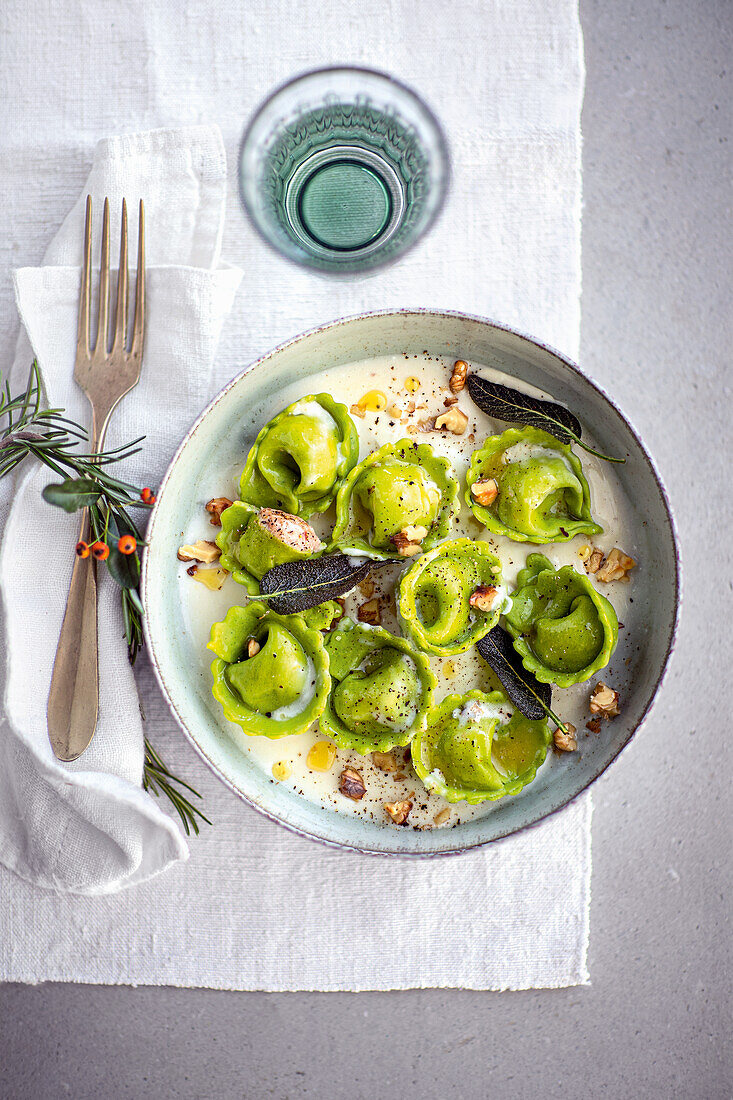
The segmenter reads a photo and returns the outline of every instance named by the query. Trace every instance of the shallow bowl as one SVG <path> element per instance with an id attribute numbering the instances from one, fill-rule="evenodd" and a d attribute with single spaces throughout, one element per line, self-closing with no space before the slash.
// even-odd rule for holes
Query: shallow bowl
<path id="1" fill-rule="evenodd" d="M 563 355 L 519 333 L 479 317 L 450 312 L 405 311 L 368 314 L 333 322 L 292 339 L 255 362 L 231 381 L 202 413 L 183 440 L 163 480 L 149 526 L 142 581 L 148 647 L 159 683 L 181 728 L 201 756 L 227 786 L 267 816 L 302 835 L 329 844 L 371 853 L 427 856 L 465 851 L 531 826 L 570 803 L 608 767 L 644 721 L 661 684 L 674 639 L 679 603 L 679 557 L 669 501 L 655 467 L 634 429 L 612 400 Z M 235 746 L 211 694 L 208 664 L 192 641 L 180 603 L 175 552 L 183 532 L 207 498 L 204 484 L 212 469 L 228 470 L 239 454 L 243 460 L 259 425 L 252 423 L 253 411 L 291 382 L 317 375 L 321 370 L 382 355 L 419 354 L 425 352 L 459 358 L 498 369 L 548 393 L 573 409 L 606 453 L 627 455 L 626 464 L 614 468 L 620 487 L 632 511 L 634 530 L 639 532 L 640 566 L 634 576 L 635 630 L 624 630 L 607 674 L 622 693 L 622 713 L 551 769 L 542 769 L 536 781 L 519 796 L 496 802 L 486 816 L 450 828 L 420 831 L 388 827 L 321 808 L 271 780 Z"/>

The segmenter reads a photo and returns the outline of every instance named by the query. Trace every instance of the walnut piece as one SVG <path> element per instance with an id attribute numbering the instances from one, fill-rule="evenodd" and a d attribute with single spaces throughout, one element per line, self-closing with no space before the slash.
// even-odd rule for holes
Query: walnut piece
<path id="1" fill-rule="evenodd" d="M 436 422 L 434 418 L 419 420 L 417 426 L 417 430 L 424 433 L 432 432 L 436 426 Z"/>
<path id="2" fill-rule="evenodd" d="M 471 485 L 471 494 L 479 505 L 487 507 L 491 505 L 498 495 L 498 485 L 494 478 L 480 480 Z"/>
<path id="3" fill-rule="evenodd" d="M 443 403 L 445 407 L 450 407 L 458 403 L 458 397 L 452 395 L 444 398 Z"/>
<path id="4" fill-rule="evenodd" d="M 443 807 L 435 816 L 433 820 L 436 825 L 442 825 L 450 816 L 451 811 L 449 807 Z"/>
<path id="5" fill-rule="evenodd" d="M 357 404 L 353 404 L 350 408 L 350 413 L 357 416 L 361 418 L 365 418 L 366 414 L 365 408 Z"/>
<path id="6" fill-rule="evenodd" d="M 464 361 L 459 359 L 454 364 L 452 373 L 449 382 L 449 387 L 452 393 L 456 394 L 464 389 L 468 372 L 468 364 Z"/>
<path id="7" fill-rule="evenodd" d="M 339 790 L 342 795 L 356 801 L 360 800 L 366 792 L 366 788 L 361 773 L 357 770 L 350 767 L 345 767 L 341 773 Z"/>
<path id="8" fill-rule="evenodd" d="M 553 733 L 554 748 L 561 752 L 571 752 L 577 749 L 576 727 L 569 723 L 564 723 L 565 731 L 559 726 Z"/>
<path id="9" fill-rule="evenodd" d="M 469 605 L 482 611 L 487 612 L 491 611 L 498 589 L 492 585 L 479 585 L 473 592 L 469 598 Z"/>
<path id="10" fill-rule="evenodd" d="M 381 770 L 387 772 L 393 772 L 397 770 L 397 760 L 394 752 L 382 752 L 374 751 L 371 755 L 374 765 Z"/>
<path id="11" fill-rule="evenodd" d="M 357 610 L 357 619 L 361 622 L 376 626 L 381 624 L 381 608 L 379 598 L 372 598 L 359 606 Z"/>
<path id="12" fill-rule="evenodd" d="M 620 710 L 618 705 L 619 697 L 619 693 L 611 688 L 600 680 L 591 693 L 590 700 L 590 713 L 605 718 L 611 718 L 619 714 Z"/>
<path id="13" fill-rule="evenodd" d="M 215 561 L 220 557 L 221 551 L 215 542 L 207 540 L 198 540 L 192 545 L 187 544 L 179 547 L 177 554 L 178 561 L 187 562 L 192 561 L 209 564 Z"/>
<path id="14" fill-rule="evenodd" d="M 391 416 L 398 419 L 402 416 L 403 410 L 398 404 L 392 403 L 387 407 L 386 412 Z"/>
<path id="15" fill-rule="evenodd" d="M 422 526 L 407 525 L 403 530 L 392 536 L 390 540 L 395 547 L 399 555 L 403 557 L 410 557 L 415 555 L 421 551 L 421 544 L 428 533 L 428 529 Z"/>
<path id="16" fill-rule="evenodd" d="M 247 657 L 251 658 L 255 656 L 259 653 L 261 648 L 259 643 L 253 638 L 249 638 L 247 644 Z"/>
<path id="17" fill-rule="evenodd" d="M 206 503 L 205 510 L 210 514 L 210 525 L 221 527 L 221 521 L 220 517 L 222 512 L 231 506 L 233 502 L 229 499 L 225 497 L 213 498 Z"/>
<path id="18" fill-rule="evenodd" d="M 436 418 L 435 423 L 436 429 L 446 430 L 455 435 L 464 435 L 468 422 L 468 418 L 464 412 L 454 405 L 441 415 Z"/>
<path id="19" fill-rule="evenodd" d="M 587 574 L 596 574 L 601 566 L 603 559 L 603 553 L 598 547 L 584 547 L 583 550 L 588 552 L 583 556 L 584 567 Z"/>
<path id="20" fill-rule="evenodd" d="M 596 578 L 602 582 L 607 583 L 615 581 L 629 582 L 628 574 L 636 565 L 635 560 L 615 546 L 610 552 L 601 566 L 596 572 Z"/>
<path id="21" fill-rule="evenodd" d="M 371 598 L 374 594 L 375 590 L 375 585 L 373 579 L 369 576 L 359 582 L 357 586 L 364 597 L 367 599 Z"/>
<path id="22" fill-rule="evenodd" d="M 407 800 L 390 803 L 385 803 L 384 808 L 393 823 L 397 825 L 405 825 L 412 807 L 412 802 Z"/>

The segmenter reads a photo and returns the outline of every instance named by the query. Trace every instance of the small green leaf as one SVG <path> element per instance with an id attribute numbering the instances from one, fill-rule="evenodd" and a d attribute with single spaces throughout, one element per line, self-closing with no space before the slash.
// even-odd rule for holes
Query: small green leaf
<path id="1" fill-rule="evenodd" d="M 95 503 L 101 495 L 101 488 L 94 480 L 86 478 L 67 479 L 60 483 L 51 483 L 42 490 L 42 497 L 49 503 L 71 513 Z"/>
<path id="2" fill-rule="evenodd" d="M 110 547 L 110 552 L 106 562 L 109 572 L 115 582 L 123 589 L 135 589 L 139 583 L 140 571 L 140 564 L 136 553 L 124 555 L 114 545 Z"/>

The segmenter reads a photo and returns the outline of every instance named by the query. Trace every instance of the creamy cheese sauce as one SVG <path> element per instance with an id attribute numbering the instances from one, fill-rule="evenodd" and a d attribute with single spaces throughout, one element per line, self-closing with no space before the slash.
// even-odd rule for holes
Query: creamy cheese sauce
<path id="1" fill-rule="evenodd" d="M 442 431 L 421 432 L 419 423 L 444 413 L 453 360 L 437 356 L 386 356 L 330 369 L 284 388 L 275 399 L 254 405 L 240 464 L 229 470 L 207 471 L 206 482 L 211 496 L 238 497 L 238 481 L 250 446 L 265 423 L 290 404 L 309 394 L 326 392 L 349 407 L 372 389 L 385 393 L 388 407 L 399 406 L 402 415 L 380 411 L 352 417 L 360 437 L 360 460 L 386 443 L 406 438 L 431 444 L 436 453 L 449 457 L 460 485 L 460 514 L 449 535 L 487 541 L 504 564 L 500 596 L 505 599 L 529 553 L 544 553 L 556 568 L 569 564 L 585 575 L 578 549 L 589 541 L 607 552 L 615 545 L 638 558 L 637 541 L 629 524 L 627 507 L 614 478 L 612 466 L 576 448 L 590 486 L 592 514 L 605 532 L 592 538 L 580 535 L 564 543 L 535 546 L 492 535 L 473 517 L 464 500 L 465 478 L 471 455 L 487 436 L 499 434 L 511 425 L 488 418 L 473 404 L 466 389 L 460 393 L 458 406 L 470 419 L 462 437 Z M 448 805 L 442 798 L 427 791 L 411 767 L 409 749 L 393 749 L 398 765 L 394 772 L 380 771 L 369 758 L 339 749 L 332 767 L 326 773 L 309 769 L 306 756 L 315 742 L 324 739 L 316 724 L 305 734 L 273 740 L 263 737 L 246 737 L 244 750 L 273 782 L 280 782 L 327 810 L 357 815 L 392 828 L 383 804 L 407 799 L 414 803 L 407 825 L 418 828 L 447 827 L 493 812 L 498 803 Z M 208 667 L 213 655 L 206 648 L 212 623 L 222 619 L 229 607 L 247 602 L 245 590 L 228 577 L 220 591 L 212 592 L 191 579 L 181 564 L 179 584 L 187 627 L 200 651 L 202 664 Z M 463 694 L 472 688 L 488 692 L 501 686 L 474 649 L 453 658 L 430 657 L 438 681 L 435 703 L 451 693 Z M 580 748 L 587 731 L 589 693 L 598 676 L 584 683 L 553 692 L 553 710 L 577 728 Z M 383 597 L 382 627 L 400 634 L 390 594 L 401 567 L 387 566 L 373 572 L 374 596 Z M 612 603 L 625 630 L 633 629 L 633 584 L 603 584 L 591 581 Z M 339 776 L 345 765 L 359 769 L 368 791 L 358 803 L 339 794 Z M 471 363 L 471 369 L 496 382 L 513 386 L 542 399 L 554 396 L 529 387 L 502 372 Z M 191 522 L 181 541 L 191 543 L 213 535 L 203 508 L 200 519 Z M 327 541 L 335 520 L 335 508 L 309 520 L 321 538 Z M 358 588 L 346 598 L 346 612 L 355 620 L 358 606 L 368 599 Z M 276 780 L 271 769 L 280 762 L 290 770 L 287 778 Z M 422 385 L 415 394 L 405 391 L 406 378 L 418 377 Z M 551 749 L 541 774 L 561 763 Z M 592 442 L 592 425 L 584 425 L 584 435 Z"/>

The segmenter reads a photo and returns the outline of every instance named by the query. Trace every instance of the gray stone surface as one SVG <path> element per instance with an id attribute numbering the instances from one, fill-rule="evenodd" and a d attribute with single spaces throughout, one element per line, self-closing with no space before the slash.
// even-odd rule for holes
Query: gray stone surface
<path id="1" fill-rule="evenodd" d="M 725 894 L 730 885 L 729 707 L 724 704 L 730 665 L 720 648 L 730 636 L 730 395 L 727 374 L 731 350 L 730 119 L 733 7 L 725 0 L 582 1 L 586 50 L 584 273 L 582 363 L 613 392 L 642 433 L 660 465 L 676 506 L 684 550 L 686 605 L 680 641 L 664 696 L 641 734 L 596 787 L 590 988 L 503 994 L 425 991 L 378 994 L 236 994 L 208 991 L 50 986 L 0 988 L 0 1096 L 12 1098 L 183 1097 L 313 1098 L 355 1100 L 364 1097 L 480 1098 L 724 1097 L 733 1091 L 728 1038 L 731 1032 L 730 932 Z"/>

